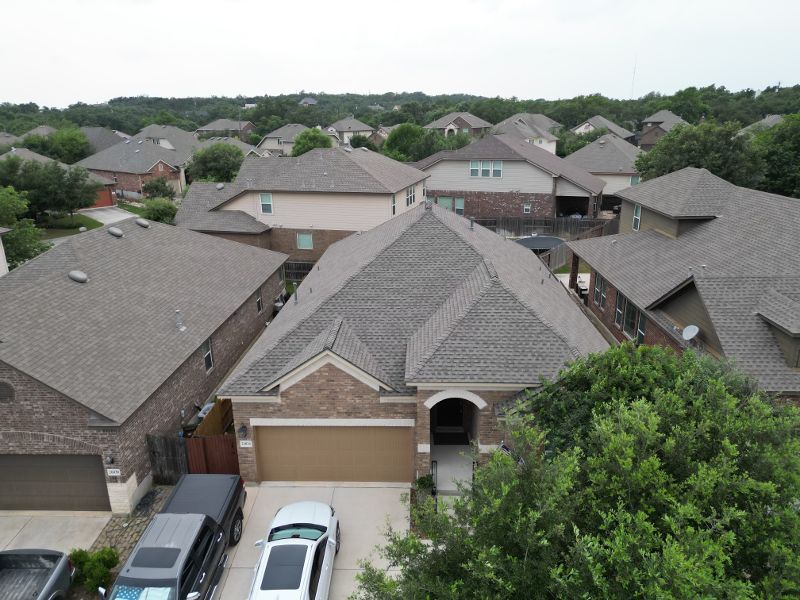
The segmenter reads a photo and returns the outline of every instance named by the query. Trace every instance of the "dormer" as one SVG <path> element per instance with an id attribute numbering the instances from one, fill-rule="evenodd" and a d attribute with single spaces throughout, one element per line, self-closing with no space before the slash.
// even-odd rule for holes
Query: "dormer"
<path id="1" fill-rule="evenodd" d="M 800 302 L 797 301 L 774 289 L 770 289 L 760 298 L 756 312 L 769 326 L 785 358 L 787 365 L 791 368 L 800 370 Z"/>

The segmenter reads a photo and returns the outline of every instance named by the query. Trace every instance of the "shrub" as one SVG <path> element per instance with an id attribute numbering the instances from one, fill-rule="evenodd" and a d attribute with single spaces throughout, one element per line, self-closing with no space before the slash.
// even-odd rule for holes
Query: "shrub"
<path id="1" fill-rule="evenodd" d="M 143 184 L 142 189 L 143 195 L 147 198 L 166 198 L 173 199 L 175 196 L 175 190 L 164 177 L 159 177 L 154 179 L 150 180 Z"/>
<path id="2" fill-rule="evenodd" d="M 83 586 L 86 590 L 91 592 L 99 587 L 108 587 L 111 582 L 111 569 L 117 565 L 119 561 L 118 552 L 113 548 L 108 547 L 92 552 L 81 549 L 75 549 L 70 552 L 70 559 L 76 572 L 73 582 L 76 585 Z"/>
<path id="3" fill-rule="evenodd" d="M 154 198 L 145 200 L 143 218 L 150 220 L 168 224 L 172 224 L 177 211 L 176 205 L 169 198 Z"/>

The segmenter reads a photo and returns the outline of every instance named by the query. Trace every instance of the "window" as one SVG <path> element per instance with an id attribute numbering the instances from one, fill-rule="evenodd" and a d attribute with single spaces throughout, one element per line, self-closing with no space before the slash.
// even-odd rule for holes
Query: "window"
<path id="1" fill-rule="evenodd" d="M 255 295 L 255 302 L 257 310 L 259 314 L 263 311 L 263 305 L 262 292 L 260 287 L 256 292 Z"/>
<path id="2" fill-rule="evenodd" d="M 447 210 L 453 210 L 453 201 L 452 197 L 438 197 L 437 201 L 438 205 Z"/>
<path id="3" fill-rule="evenodd" d="M 617 291 L 615 318 L 615 324 L 630 338 L 635 340 L 636 344 L 641 344 L 644 340 L 646 328 L 646 318 L 640 310 L 622 294 Z"/>
<path id="4" fill-rule="evenodd" d="M 201 348 L 207 373 L 213 369 L 214 364 L 212 344 L 211 338 L 209 338 L 202 344 Z"/>
<path id="5" fill-rule="evenodd" d="M 279 270 L 279 279 L 280 283 L 284 283 L 286 279 L 286 264 L 282 264 Z"/>
<path id="6" fill-rule="evenodd" d="M 537 140 L 538 145 L 539 144 L 542 144 L 543 142 L 543 141 L 541 138 Z"/>
<path id="7" fill-rule="evenodd" d="M 393 193 L 391 200 L 391 214 L 394 216 L 396 213 L 396 197 Z"/>
<path id="8" fill-rule="evenodd" d="M 501 161 L 493 161 L 492 172 L 492 177 L 493 177 L 497 178 L 502 177 L 502 172 L 503 162 Z"/>
<path id="9" fill-rule="evenodd" d="M 631 175 L 630 178 L 630 184 L 631 186 L 636 185 L 640 183 L 640 176 L 638 175 Z"/>
<path id="10" fill-rule="evenodd" d="M 9 383 L 0 382 L 0 402 L 9 402 L 14 400 L 14 389 Z"/>
<path id="11" fill-rule="evenodd" d="M 596 273 L 595 280 L 594 293 L 593 295 L 594 303 L 598 305 L 600 308 L 604 308 L 606 304 L 606 291 L 607 283 L 605 279 L 600 275 Z"/>
<path id="12" fill-rule="evenodd" d="M 464 214 L 464 198 L 455 198 L 455 202 L 454 209 L 457 214 L 462 215 Z"/>
<path id="13" fill-rule="evenodd" d="M 164 167 L 163 163 L 159 163 L 158 167 L 158 171 L 163 173 Z"/>
<path id="14" fill-rule="evenodd" d="M 464 134 L 468 134 L 470 133 L 470 129 L 468 127 L 465 127 L 461 129 Z"/>
<path id="15" fill-rule="evenodd" d="M 640 227 L 641 219 L 641 205 L 635 203 L 633 210 L 632 229 L 635 231 L 639 231 Z"/>
<path id="16" fill-rule="evenodd" d="M 273 214 L 273 204 L 272 197 L 271 193 L 260 193 L 260 209 L 262 214 Z"/>
<path id="17" fill-rule="evenodd" d="M 473 177 L 478 177 L 480 173 L 480 161 L 476 160 L 471 160 L 470 163 L 470 176 Z"/>
<path id="18" fill-rule="evenodd" d="M 526 214 L 530 214 L 531 212 L 531 205 L 530 203 L 527 203 L 523 204 L 523 213 Z"/>
<path id="19" fill-rule="evenodd" d="M 485 160 L 481 162 L 481 177 L 490 177 L 491 173 L 492 165 L 492 161 Z"/>
<path id="20" fill-rule="evenodd" d="M 313 234 L 309 232 L 303 232 L 301 233 L 297 233 L 297 248 L 307 250 L 313 249 Z"/>
<path id="21" fill-rule="evenodd" d="M 415 203 L 415 186 L 412 185 L 406 189 L 406 207 L 410 206 Z"/>
<path id="22" fill-rule="evenodd" d="M 319 541 L 315 554 L 309 584 L 310 597 L 315 598 L 317 591 L 325 555 L 326 541 L 325 537 L 320 543 Z"/>

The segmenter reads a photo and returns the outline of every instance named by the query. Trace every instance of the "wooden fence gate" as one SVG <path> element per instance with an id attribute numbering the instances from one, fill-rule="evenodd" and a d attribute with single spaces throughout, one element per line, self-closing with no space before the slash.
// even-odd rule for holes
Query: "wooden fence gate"
<path id="1" fill-rule="evenodd" d="M 240 474 L 236 444 L 236 436 L 232 434 L 223 434 L 204 437 L 197 437 L 185 438 L 188 467 L 188 473 L 233 474 Z"/>
<path id="2" fill-rule="evenodd" d="M 184 438 L 176 436 L 160 436 L 148 434 L 146 436 L 154 483 L 174 485 L 182 474 L 188 473 L 187 456 Z"/>

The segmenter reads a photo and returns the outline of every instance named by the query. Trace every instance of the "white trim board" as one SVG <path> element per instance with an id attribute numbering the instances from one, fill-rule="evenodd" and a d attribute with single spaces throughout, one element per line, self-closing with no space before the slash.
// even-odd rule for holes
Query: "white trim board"
<path id="1" fill-rule="evenodd" d="M 442 401 L 451 398 L 459 398 L 470 402 L 478 408 L 479 410 L 485 408 L 488 404 L 479 396 L 471 391 L 460 389 L 447 389 L 431 395 L 424 403 L 424 406 L 429 409 L 433 408 L 437 404 Z"/>
<path id="2" fill-rule="evenodd" d="M 381 396 L 379 399 L 379 403 L 384 404 L 417 404 L 417 396 Z"/>
<path id="3" fill-rule="evenodd" d="M 373 377 L 329 350 L 326 350 L 307 361 L 272 383 L 263 390 L 267 391 L 279 385 L 282 392 L 315 372 L 326 365 L 330 364 L 376 391 L 382 388 L 390 389 L 388 385 Z"/>
<path id="4" fill-rule="evenodd" d="M 349 418 L 337 419 L 315 418 L 250 418 L 250 425 L 253 427 L 268 426 L 317 427 L 321 426 L 328 427 L 415 427 L 415 419 L 369 419 Z"/>
<path id="5" fill-rule="evenodd" d="M 255 395 L 253 396 L 219 396 L 222 398 L 228 398 L 233 404 L 242 403 L 257 403 L 280 404 L 281 400 L 279 396 L 263 396 Z"/>
<path id="6" fill-rule="evenodd" d="M 419 390 L 467 389 L 468 390 L 491 391 L 518 391 L 523 389 L 540 387 L 541 383 L 521 384 L 483 383 L 433 382 L 419 382 L 407 381 L 406 384 L 415 387 Z"/>

